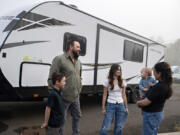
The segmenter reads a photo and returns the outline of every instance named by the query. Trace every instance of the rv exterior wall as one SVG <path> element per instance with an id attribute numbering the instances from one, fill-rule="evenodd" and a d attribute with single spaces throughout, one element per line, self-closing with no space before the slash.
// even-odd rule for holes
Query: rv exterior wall
<path id="1" fill-rule="evenodd" d="M 148 39 L 131 32 L 83 12 L 63 4 L 59 5 L 59 2 L 47 2 L 34 8 L 24 16 L 24 18 L 20 19 L 17 26 L 12 31 L 5 42 L 0 53 L 0 67 L 3 74 L 12 86 L 17 88 L 21 85 L 25 87 L 35 87 L 38 85 L 43 86 L 47 86 L 46 80 L 48 77 L 48 73 L 49 67 L 45 64 L 51 64 L 54 57 L 63 53 L 64 35 L 67 32 L 85 37 L 87 41 L 86 48 L 86 55 L 79 58 L 82 62 L 82 84 L 85 86 L 102 85 L 107 77 L 109 69 L 112 63 L 118 63 L 121 65 L 123 72 L 123 77 L 128 80 L 128 84 L 138 84 L 140 77 L 140 72 L 141 68 L 146 66 L 146 63 L 150 68 L 164 56 L 163 47 L 157 44 L 147 47 L 152 41 Z M 133 59 L 133 52 L 130 60 L 126 60 L 124 55 L 125 51 L 125 41 L 132 43 L 135 45 L 139 46 L 139 49 L 133 49 L 138 52 L 140 48 L 141 54 L 140 56 L 135 55 L 141 60 Z M 39 63 L 39 65 L 35 65 L 31 64 L 22 66 L 23 62 L 35 63 Z M 2 53 L 6 53 L 6 57 L 1 57 Z M 42 74 L 38 74 L 41 70 Z"/>

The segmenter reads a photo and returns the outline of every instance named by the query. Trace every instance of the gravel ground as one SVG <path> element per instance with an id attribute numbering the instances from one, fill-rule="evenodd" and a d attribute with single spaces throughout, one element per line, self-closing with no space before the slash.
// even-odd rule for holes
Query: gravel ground
<path id="1" fill-rule="evenodd" d="M 47 102 L 1 102 L 0 105 L 0 134 L 3 135 L 17 135 L 17 131 L 20 129 L 32 127 L 36 126 L 40 126 L 44 119 L 44 110 Z M 103 116 L 101 113 L 101 97 L 95 96 L 91 96 L 93 97 L 85 97 L 81 99 L 81 106 L 83 117 L 82 115 L 81 126 L 81 135 L 98 135 L 100 130 L 103 118 Z M 159 132 L 161 133 L 166 132 L 170 132 L 175 131 L 174 126 L 175 128 L 176 123 L 180 122 L 180 85 L 176 84 L 175 86 L 174 84 L 174 93 L 173 97 L 169 100 L 167 102 L 165 106 L 164 113 L 165 111 L 165 118 L 161 125 L 160 126 Z M 128 118 L 125 125 L 124 131 L 124 135 L 140 135 L 141 133 L 141 124 L 142 118 L 141 114 L 140 109 L 137 108 L 135 104 L 129 104 L 129 113 Z M 71 116 L 68 114 L 65 131 L 65 135 L 71 135 L 72 131 L 71 130 Z M 112 129 L 113 131 L 113 127 L 112 125 Z"/>

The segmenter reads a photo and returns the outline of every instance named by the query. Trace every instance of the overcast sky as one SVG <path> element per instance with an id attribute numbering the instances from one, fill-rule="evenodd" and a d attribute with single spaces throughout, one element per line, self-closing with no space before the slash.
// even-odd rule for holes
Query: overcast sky
<path id="1" fill-rule="evenodd" d="M 162 38 L 165 44 L 176 41 L 176 39 L 180 38 L 180 0 L 61 0 L 66 4 L 74 4 L 81 10 L 88 13 L 103 19 L 114 24 L 136 33 L 149 38 L 154 37 L 155 40 Z M 9 11 L 22 6 L 34 3 L 43 2 L 48 0 L 0 0 L 0 16 L 2 16 Z"/>

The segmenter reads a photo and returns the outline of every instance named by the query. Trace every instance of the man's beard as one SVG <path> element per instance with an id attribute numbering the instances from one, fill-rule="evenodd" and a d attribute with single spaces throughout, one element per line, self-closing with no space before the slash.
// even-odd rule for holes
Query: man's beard
<path id="1" fill-rule="evenodd" d="M 74 50 L 72 52 L 74 56 L 75 59 L 78 59 L 79 55 L 79 53 Z"/>

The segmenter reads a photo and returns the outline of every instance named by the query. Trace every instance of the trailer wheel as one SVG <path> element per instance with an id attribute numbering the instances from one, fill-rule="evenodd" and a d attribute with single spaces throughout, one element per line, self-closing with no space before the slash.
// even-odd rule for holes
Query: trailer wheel
<path id="1" fill-rule="evenodd" d="M 130 97 L 130 93 L 131 93 L 130 89 L 126 89 L 126 94 L 127 102 L 130 103 L 131 102 Z"/>
<path id="2" fill-rule="evenodd" d="M 137 101 L 137 96 L 136 89 L 134 92 L 133 90 L 130 94 L 130 102 L 132 103 L 136 103 Z"/>

